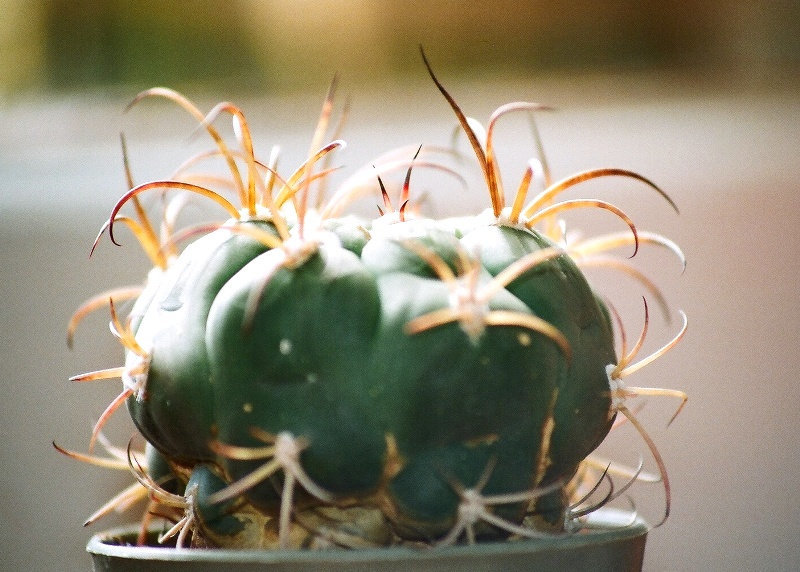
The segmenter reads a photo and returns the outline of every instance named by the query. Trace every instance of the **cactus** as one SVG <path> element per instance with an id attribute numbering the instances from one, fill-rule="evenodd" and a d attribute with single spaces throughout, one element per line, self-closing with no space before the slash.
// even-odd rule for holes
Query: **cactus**
<path id="1" fill-rule="evenodd" d="M 166 97 L 194 115 L 216 144 L 213 151 L 189 159 L 171 179 L 135 185 L 125 162 L 130 190 L 117 202 L 92 248 L 107 234 L 115 245 L 122 224 L 137 237 L 154 266 L 143 286 L 106 291 L 79 308 L 69 326 L 69 340 L 87 312 L 108 307 L 112 331 L 126 351 L 124 366 L 75 376 L 74 381 L 122 378 L 123 390 L 96 422 L 89 446 L 102 439 L 115 460 L 58 449 L 74 458 L 131 469 L 137 483 L 90 518 L 90 523 L 118 505 L 150 496 L 143 529 L 158 515 L 171 515 L 175 524 L 164 528 L 161 541 L 174 537 L 177 545 L 256 547 L 380 546 L 402 543 L 451 544 L 462 540 L 561 536 L 580 529 L 585 515 L 619 495 L 619 491 L 596 502 L 583 490 L 594 472 L 590 456 L 621 416 L 633 423 L 657 462 L 659 476 L 631 469 L 628 480 L 662 480 L 669 513 L 670 489 L 665 465 L 653 442 L 625 402 L 636 395 L 687 396 L 676 390 L 626 387 L 621 380 L 676 345 L 687 325 L 662 349 L 637 362 L 649 319 L 645 301 L 645 329 L 629 350 L 620 316 L 589 285 L 580 267 L 603 262 L 630 273 L 660 298 L 660 291 L 625 259 L 609 259 L 609 251 L 651 245 L 668 248 L 683 262 L 681 250 L 661 235 L 640 231 L 622 210 L 603 200 L 555 200 L 561 192 L 588 179 L 613 176 L 634 178 L 675 204 L 663 191 L 643 176 L 621 169 L 592 169 L 553 183 L 543 153 L 531 160 L 511 204 L 507 206 L 492 139 L 498 119 L 508 114 L 542 109 L 534 103 L 511 103 L 494 112 L 485 131 L 466 117 L 422 56 L 429 74 L 455 114 L 477 158 L 490 196 L 490 210 L 473 216 L 436 220 L 424 217 L 409 200 L 412 167 L 449 168 L 427 159 L 438 151 L 422 145 L 414 155 L 384 158 L 373 166 L 384 204 L 375 220 L 342 213 L 365 181 L 364 170 L 345 182 L 326 202 L 321 197 L 332 152 L 345 144 L 337 139 L 324 143 L 332 115 L 333 89 L 327 95 L 307 160 L 286 179 L 277 172 L 277 152 L 266 163 L 257 159 L 246 119 L 240 108 L 225 102 L 206 114 L 177 92 L 157 87 L 135 98 Z M 596 207 L 618 216 L 629 227 L 622 233 L 569 242 L 557 216 L 566 209 Z M 102 426 L 123 403 L 147 444 L 147 455 L 111 448 L 102 437 Z M 228 214 L 229 220 L 176 230 L 175 215 L 188 194 L 211 199 Z M 141 197 L 179 191 L 164 210 L 159 233 Z M 220 157 L 231 173 L 224 183 L 191 171 L 198 162 Z M 212 124 L 223 113 L 232 116 L 238 145 L 232 149 Z M 382 181 L 392 171 L 407 170 L 396 206 Z M 529 186 L 539 184 L 542 192 L 526 203 Z M 598 479 L 612 478 L 607 467 Z"/>

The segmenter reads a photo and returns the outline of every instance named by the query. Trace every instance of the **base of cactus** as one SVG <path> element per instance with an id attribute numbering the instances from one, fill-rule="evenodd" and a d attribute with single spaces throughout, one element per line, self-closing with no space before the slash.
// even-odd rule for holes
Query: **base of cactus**
<path id="1" fill-rule="evenodd" d="M 631 513 L 615 509 L 600 509 L 591 516 L 591 530 L 555 540 L 527 540 L 485 543 L 469 546 L 455 546 L 424 550 L 400 547 L 379 549 L 310 551 L 288 550 L 269 550 L 179 549 L 150 546 L 133 546 L 139 529 L 135 526 L 116 529 L 95 535 L 87 545 L 95 571 L 143 571 L 176 570 L 209 571 L 224 568 L 233 572 L 269 569 L 275 571 L 346 570 L 350 571 L 451 570 L 602 570 L 639 571 L 642 567 L 647 532 L 649 528 L 646 523 Z"/>

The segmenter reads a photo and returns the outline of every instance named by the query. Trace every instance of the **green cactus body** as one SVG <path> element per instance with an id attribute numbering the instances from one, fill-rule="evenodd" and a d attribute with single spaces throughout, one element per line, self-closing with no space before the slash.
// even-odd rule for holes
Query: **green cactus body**
<path id="1" fill-rule="evenodd" d="M 508 290 L 525 303 L 532 312 L 549 322 L 565 335 L 573 350 L 570 367 L 562 370 L 557 384 L 558 398 L 555 405 L 551 452 L 549 460 L 550 477 L 561 478 L 571 470 L 602 441 L 609 429 L 612 421 L 607 365 L 616 363 L 613 334 L 606 308 L 594 295 L 584 276 L 566 254 L 539 265 L 507 286 Z M 482 263 L 492 275 L 496 275 L 515 261 L 531 252 L 552 246 L 548 240 L 534 231 L 500 226 L 488 226 L 471 231 L 462 239 L 462 243 L 480 248 Z"/>
<path id="2" fill-rule="evenodd" d="M 112 311 L 112 324 L 127 351 L 123 396 L 140 434 L 166 459 L 186 494 L 184 524 L 196 534 L 195 545 L 259 546 L 364 545 L 419 541 L 453 543 L 465 532 L 468 538 L 564 533 L 573 527 L 572 493 L 581 464 L 606 436 L 618 412 L 634 418 L 622 401 L 629 395 L 619 381 L 642 344 L 617 359 L 610 311 L 591 288 L 577 264 L 588 252 L 640 242 L 631 222 L 632 235 L 569 250 L 556 232 L 551 237 L 532 228 L 540 217 L 574 205 L 551 205 L 554 196 L 573 182 L 552 185 L 523 210 L 531 168 L 510 210 L 506 208 L 491 148 L 491 121 L 484 145 L 440 83 L 471 141 L 489 186 L 493 210 L 473 216 L 436 220 L 406 214 L 410 166 L 396 212 L 380 180 L 387 212 L 373 221 L 306 208 L 313 163 L 339 144 L 330 143 L 287 179 L 278 193 L 261 183 L 262 202 L 256 204 L 258 167 L 241 112 L 231 106 L 249 167 L 247 185 L 236 172 L 244 206 L 240 212 L 218 193 L 187 183 L 150 183 L 129 192 L 113 210 L 109 230 L 123 202 L 151 188 L 190 190 L 213 198 L 231 213 L 246 213 L 194 241 L 152 277 L 130 313 L 128 332 Z M 81 379 L 119 376 L 118 369 L 85 374 Z M 626 171 L 598 171 L 575 177 L 574 181 Z M 150 253 L 163 247 L 142 229 Z M 666 482 L 663 464 L 650 439 L 645 437 Z M 672 248 L 668 240 L 648 234 L 647 241 Z M 236 158 L 221 144 L 220 152 L 235 169 Z M 138 475 L 144 485 L 154 490 L 159 484 Z M 505 111 L 530 108 L 530 104 L 514 104 Z M 191 104 L 166 93 L 185 107 Z"/>
<path id="3" fill-rule="evenodd" d="M 583 275 L 567 255 L 543 263 L 508 285 L 508 290 L 523 300 L 532 311 L 558 328 L 565 336 L 573 349 L 570 367 L 561 370 L 557 383 L 557 398 L 554 405 L 545 483 L 571 476 L 582 460 L 598 446 L 610 429 L 613 420 L 607 366 L 616 363 L 613 334 L 607 310 L 601 301 L 595 297 Z M 531 230 L 499 226 L 488 226 L 470 231 L 462 240 L 467 245 L 481 248 L 482 262 L 489 272 L 495 275 L 526 254 L 553 245 L 545 238 Z M 566 500 L 560 493 L 541 499 L 537 508 L 544 520 L 560 527 Z"/>
<path id="4" fill-rule="evenodd" d="M 557 371 L 563 366 L 563 358 L 549 339 L 523 345 L 527 333 L 515 328 L 490 328 L 474 343 L 457 324 L 452 323 L 411 336 L 403 330 L 408 321 L 448 304 L 448 289 L 439 281 L 398 272 L 379 278 L 383 304 L 383 321 L 373 360 L 375 371 L 373 382 L 386 412 L 387 428 L 396 440 L 398 452 L 405 464 L 389 484 L 389 494 L 400 515 L 399 520 L 405 528 L 434 537 L 452 527 L 459 500 L 452 483 L 470 486 L 475 484 L 492 461 L 496 463 L 486 492 L 520 491 L 534 487 L 542 477 L 536 473 L 543 450 L 543 428 L 550 413 Z M 491 308 L 526 312 L 525 306 L 511 295 L 495 297 Z"/>
<path id="5" fill-rule="evenodd" d="M 238 269 L 266 249 L 263 245 L 250 238 L 233 234 L 223 229 L 202 238 L 190 245 L 162 276 L 155 281 L 153 295 L 143 296 L 132 313 L 140 317 L 135 325 L 138 343 L 148 349 L 151 356 L 144 395 L 134 395 L 127 401 L 131 416 L 144 436 L 161 451 L 177 462 L 194 462 L 200 459 L 214 459 L 208 448 L 214 423 L 212 381 L 204 343 L 207 316 L 214 298 L 221 287 Z M 136 360 L 137 356 L 129 352 L 129 359 Z"/>
<path id="6" fill-rule="evenodd" d="M 227 483 L 218 473 L 217 469 L 213 465 L 206 463 L 198 463 L 193 468 L 190 476 L 186 484 L 186 491 L 192 491 L 192 504 L 191 509 L 197 517 L 199 528 L 203 530 L 204 536 L 214 542 L 219 543 L 219 539 L 228 539 L 247 532 L 248 524 L 251 524 L 251 519 L 236 515 L 233 502 L 221 503 L 215 503 L 209 502 L 209 497 L 225 487 Z"/>
<path id="7" fill-rule="evenodd" d="M 215 385 L 218 433 L 221 441 L 244 444 L 254 441 L 248 432 L 253 425 L 274 434 L 287 431 L 312 443 L 304 453 L 303 464 L 312 479 L 325 489 L 341 495 L 357 494 L 374 487 L 381 474 L 384 439 L 372 416 L 372 400 L 359 384 L 364 357 L 369 355 L 380 313 L 378 294 L 373 276 L 365 269 L 356 255 L 336 245 L 322 247 L 298 268 L 280 268 L 273 272 L 275 250 L 254 259 L 226 284 L 212 304 L 206 337 Z M 268 482 L 247 492 L 252 503 L 274 503 L 275 488 Z M 264 289 L 251 323 L 246 323 L 245 310 L 252 293 Z M 251 468 L 251 463 L 230 462 L 226 464 L 234 476 L 240 476 Z M 265 288 L 265 276 L 271 275 Z"/>
<path id="8" fill-rule="evenodd" d="M 452 482 L 472 485 L 491 462 L 495 465 L 486 492 L 522 491 L 572 474 L 583 456 L 558 442 L 562 395 L 571 396 L 570 383 L 585 383 L 586 374 L 567 362 L 553 341 L 519 327 L 490 327 L 473 339 L 455 322 L 412 335 L 405 330 L 409 321 L 450 305 L 451 290 L 407 244 L 415 240 L 455 268 L 459 249 L 478 239 L 484 244 L 517 231 L 491 226 L 474 230 L 459 241 L 451 229 L 437 227 L 434 221 L 416 220 L 375 231 L 376 237 L 363 246 L 361 257 L 335 243 L 323 246 L 295 268 L 280 265 L 281 252 L 221 228 L 187 248 L 162 279 L 136 331 L 142 343 L 149 339 L 152 354 L 145 399 L 128 399 L 133 418 L 144 435 L 174 461 L 187 464 L 216 459 L 234 481 L 255 470 L 260 462 L 220 459 L 208 448 L 212 439 L 244 446 L 257 446 L 252 426 L 275 435 L 286 431 L 310 442 L 303 454 L 303 467 L 313 481 L 337 497 L 378 498 L 389 506 L 395 523 L 411 536 L 436 537 L 452 526 L 459 501 Z M 552 262 L 494 295 L 487 309 L 530 314 L 546 306 L 551 321 L 566 324 L 584 317 L 569 314 L 573 309 L 596 305 L 590 290 L 579 283 L 569 305 L 560 301 L 580 273 L 565 262 Z M 547 244 L 530 236 L 485 249 L 480 281 L 485 282 L 509 263 Z M 593 405 L 596 419 L 586 414 L 578 425 L 592 434 L 580 440 L 586 444 L 601 439 L 609 424 L 608 383 L 601 390 L 574 392 Z M 246 491 L 249 502 L 268 509 L 281 503 L 275 485 L 268 480 Z M 387 438 L 391 438 L 398 466 L 387 482 Z M 601 354 L 592 365 L 604 375 L 609 356 Z M 526 505 L 503 509 L 519 521 Z M 592 357 L 576 354 L 577 365 L 585 368 Z"/>
<path id="9" fill-rule="evenodd" d="M 398 527 L 411 536 L 436 537 L 452 526 L 459 500 L 452 483 L 475 484 L 491 461 L 494 465 L 486 493 L 521 491 L 571 475 L 585 454 L 571 458 L 571 449 L 557 441 L 561 398 L 576 393 L 594 406 L 595 418 L 585 414 L 578 425 L 592 434 L 580 438 L 585 443 L 601 439 L 609 424 L 608 387 L 570 393 L 570 383 L 588 385 L 585 373 L 568 364 L 553 341 L 519 327 L 487 328 L 474 340 L 456 322 L 410 336 L 405 327 L 413 319 L 449 306 L 451 293 L 424 260 L 404 245 L 415 240 L 455 267 L 456 252 L 480 234 L 503 235 L 516 231 L 494 227 L 475 230 L 460 241 L 452 231 L 438 228 L 434 221 L 412 221 L 376 231 L 376 238 L 364 245 L 361 258 L 336 244 L 325 245 L 294 269 L 279 265 L 280 250 L 263 250 L 250 239 L 230 236 L 225 228 L 196 243 L 172 268 L 177 279 L 160 287 L 166 294 L 151 301 L 152 318 L 173 332 L 176 324 L 163 321 L 164 314 L 193 308 L 183 299 L 198 295 L 187 335 L 162 341 L 155 336 L 146 400 L 129 400 L 138 427 L 174 459 L 199 461 L 213 457 L 207 445 L 212 438 L 242 446 L 259 444 L 249 431 L 253 426 L 275 435 L 286 431 L 310 442 L 303 454 L 303 468 L 317 485 L 341 498 L 382 499 Z M 495 293 L 487 309 L 530 314 L 546 305 L 551 320 L 566 324 L 578 319 L 568 311 L 595 304 L 591 291 L 580 282 L 569 295 L 589 298 L 565 306 L 559 301 L 580 273 L 563 261 L 540 267 L 534 277 L 545 289 L 523 276 L 520 287 Z M 487 249 L 481 281 L 546 242 L 504 240 L 518 250 Z M 281 502 L 273 482 L 267 480 L 245 492 L 249 501 L 268 510 Z M 259 462 L 218 459 L 234 481 L 257 469 Z M 192 424 L 162 409 L 179 398 L 164 399 L 168 391 L 181 392 L 181 408 Z M 387 438 L 392 440 L 398 465 L 387 482 Z M 601 354 L 592 365 L 604 375 L 609 356 Z M 500 511 L 521 519 L 524 502 Z M 157 361 L 160 352 L 190 361 Z M 578 356 L 580 368 L 596 356 Z M 146 332 L 148 314 L 139 329 Z M 154 420 L 169 419 L 165 428 Z"/>

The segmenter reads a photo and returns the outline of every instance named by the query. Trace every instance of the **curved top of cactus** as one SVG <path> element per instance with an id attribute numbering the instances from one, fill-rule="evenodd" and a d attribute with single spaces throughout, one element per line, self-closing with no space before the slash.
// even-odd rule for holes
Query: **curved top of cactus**
<path id="1" fill-rule="evenodd" d="M 664 248 L 686 265 L 680 248 L 664 236 L 639 229 L 622 209 L 602 199 L 559 199 L 561 193 L 587 180 L 614 176 L 638 180 L 678 211 L 672 199 L 649 179 L 623 168 L 592 169 L 553 181 L 534 125 L 535 153 L 508 205 L 493 142 L 499 119 L 549 108 L 525 101 L 500 106 L 485 127 L 467 117 L 421 55 L 433 82 L 452 109 L 475 154 L 490 198 L 487 212 L 440 220 L 426 217 L 413 199 L 412 169 L 437 168 L 466 183 L 467 177 L 445 162 L 457 150 L 419 144 L 386 154 L 326 195 L 333 153 L 344 146 L 340 123 L 331 129 L 336 79 L 325 99 L 306 160 L 287 175 L 279 173 L 277 147 L 262 161 L 242 109 L 224 101 L 205 114 L 183 95 L 163 87 L 139 93 L 130 106 L 152 97 L 167 98 L 195 117 L 215 146 L 188 159 L 168 178 L 136 185 L 131 177 L 124 137 L 122 143 L 129 189 L 116 203 L 92 246 L 93 251 L 107 231 L 111 243 L 120 244 L 120 224 L 133 234 L 154 266 L 142 285 L 103 291 L 78 309 L 68 325 L 68 344 L 87 313 L 108 307 L 111 330 L 125 350 L 124 365 L 74 376 L 74 382 L 121 378 L 122 391 L 101 414 L 91 434 L 89 450 L 99 439 L 112 455 L 111 459 L 55 448 L 81 461 L 133 471 L 136 482 L 86 521 L 149 496 L 143 531 L 158 514 L 174 521 L 161 540 L 175 539 L 176 545 L 262 547 L 372 546 L 422 542 L 436 545 L 512 536 L 534 538 L 567 535 L 581 528 L 586 515 L 620 497 L 635 482 L 662 482 L 666 498 L 663 520 L 669 515 L 671 492 L 665 462 L 628 401 L 642 395 L 674 396 L 683 405 L 687 396 L 678 390 L 627 386 L 622 381 L 675 346 L 686 331 L 686 317 L 674 338 L 647 357 L 640 358 L 651 317 L 645 297 L 643 331 L 630 347 L 622 318 L 612 304 L 593 291 L 581 270 L 597 265 L 616 269 L 636 280 L 669 317 L 672 313 L 659 287 L 631 261 L 644 245 Z M 609 431 L 626 420 L 640 433 L 658 474 L 599 461 L 591 455 Z M 595 208 L 617 216 L 625 231 L 569 241 L 560 214 L 577 208 Z M 147 458 L 111 447 L 101 435 L 104 424 L 124 403 L 147 446 Z M 192 194 L 212 201 L 225 219 L 178 229 L 178 213 Z M 348 204 L 369 188 L 379 196 L 378 217 L 372 220 L 347 213 Z M 232 117 L 234 146 L 214 125 L 223 114 Z M 196 171 L 209 160 L 222 160 L 227 177 Z M 150 194 L 163 197 L 158 218 L 144 203 Z M 404 173 L 397 197 L 386 183 L 397 172 Z"/>

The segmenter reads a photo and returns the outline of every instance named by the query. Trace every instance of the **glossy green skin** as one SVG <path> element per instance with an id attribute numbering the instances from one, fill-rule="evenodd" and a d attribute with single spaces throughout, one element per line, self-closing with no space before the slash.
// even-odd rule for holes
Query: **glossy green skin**
<path id="1" fill-rule="evenodd" d="M 169 458 L 186 465 L 212 459 L 235 481 L 266 462 L 217 458 L 208 446 L 212 439 L 240 446 L 264 446 L 249 431 L 255 426 L 274 435 L 287 431 L 308 441 L 300 460 L 311 480 L 334 496 L 383 505 L 401 537 L 432 538 L 446 533 L 455 521 L 459 500 L 455 486 L 473 487 L 489 465 L 493 466 L 484 494 L 514 493 L 571 476 L 582 459 L 602 440 L 612 423 L 606 365 L 615 362 L 609 317 L 566 255 L 545 263 L 498 292 L 490 302 L 490 309 L 536 314 L 560 328 L 573 348 L 569 365 L 554 341 L 518 327 L 492 326 L 474 341 L 454 322 L 410 336 L 405 329 L 408 321 L 448 305 L 450 291 L 425 261 L 399 242 L 410 238 L 423 243 L 455 269 L 456 250 L 480 245 L 483 284 L 513 261 L 550 243 L 534 233 L 477 223 L 460 232 L 452 222 L 415 221 L 373 230 L 371 239 L 352 221 L 328 221 L 328 226 L 343 242 L 323 245 L 301 265 L 280 266 L 281 251 L 269 251 L 248 238 L 219 230 L 189 246 L 161 280 L 159 286 L 140 301 L 142 317 L 136 333 L 152 343 L 152 361 L 145 400 L 128 400 L 133 417 L 145 437 Z M 249 489 L 244 495 L 251 504 L 270 514 L 279 508 L 280 474 Z M 498 508 L 495 512 L 518 523 L 526 507 L 521 504 Z M 245 312 L 253 292 L 261 292 L 254 314 L 247 319 Z M 297 491 L 298 502 L 315 502 Z"/>
<path id="2" fill-rule="evenodd" d="M 555 407 L 550 459 L 551 463 L 544 481 L 549 482 L 570 477 L 580 461 L 598 446 L 610 429 L 614 419 L 609 413 L 611 405 L 606 365 L 616 363 L 611 321 L 605 307 L 593 294 L 583 275 L 568 256 L 563 255 L 538 266 L 508 285 L 507 290 L 521 299 L 533 312 L 559 329 L 569 341 L 572 352 L 570 367 L 562 370 L 557 382 L 558 398 Z M 493 275 L 497 274 L 516 260 L 527 254 L 552 245 L 546 238 L 528 231 L 509 227 L 488 226 L 473 230 L 462 239 L 462 243 L 472 246 L 480 244 L 482 264 Z M 555 508 L 541 509 L 550 513 L 545 517 L 554 522 L 560 521 L 563 499 L 545 499 L 542 504 L 555 503 Z"/>
<path id="3" fill-rule="evenodd" d="M 208 500 L 211 495 L 221 490 L 226 486 L 226 482 L 221 478 L 214 466 L 206 463 L 198 463 L 194 467 L 186 486 L 186 491 L 192 491 L 194 506 L 194 511 L 200 521 L 199 525 L 207 538 L 229 537 L 237 535 L 245 529 L 247 521 L 234 516 L 234 501 L 214 504 Z"/>
<path id="4" fill-rule="evenodd" d="M 128 405 L 132 418 L 147 440 L 176 462 L 190 464 L 199 459 L 211 460 L 215 457 L 208 447 L 214 420 L 209 364 L 203 341 L 209 309 L 221 286 L 247 262 L 267 248 L 252 239 L 222 230 L 206 236 L 189 245 L 176 262 L 150 285 L 133 310 L 137 341 L 152 354 L 144 400 L 129 398 Z M 147 309 L 140 310 L 143 301 Z"/>
<path id="5" fill-rule="evenodd" d="M 374 404 L 359 381 L 381 316 L 376 282 L 355 254 L 336 246 L 323 248 L 298 268 L 277 270 L 265 290 L 250 330 L 243 328 L 245 304 L 252 290 L 262 287 L 265 269 L 272 267 L 275 252 L 266 253 L 246 266 L 220 291 L 210 313 L 206 338 L 213 371 L 220 440 L 227 442 L 264 446 L 249 436 L 249 428 L 254 425 L 274 434 L 285 430 L 309 440 L 311 446 L 303 453 L 303 466 L 314 481 L 331 492 L 342 495 L 356 493 L 374 486 L 381 474 L 384 438 L 371 414 Z M 268 506 L 277 500 L 272 484 L 255 488 L 247 495 L 254 503 Z M 226 463 L 235 478 L 255 467 L 251 463 Z"/>
<path id="6" fill-rule="evenodd" d="M 612 327 L 606 310 L 593 294 L 583 275 L 568 256 L 563 255 L 538 266 L 508 285 L 507 290 L 519 298 L 538 316 L 549 322 L 565 335 L 572 349 L 571 365 L 562 371 L 557 384 L 559 393 L 555 414 L 551 476 L 563 475 L 596 448 L 607 433 L 613 420 L 608 414 L 611 406 L 606 365 L 616 363 Z M 534 251 L 552 246 L 548 240 L 529 231 L 506 227 L 488 226 L 471 231 L 460 241 L 467 246 L 480 245 L 481 260 L 485 268 L 494 276 L 516 260 Z"/>
<path id="7" fill-rule="evenodd" d="M 450 527 L 459 500 L 453 487 L 454 481 L 469 488 L 477 483 L 490 462 L 497 462 L 485 490 L 487 494 L 525 490 L 535 486 L 537 462 L 541 451 L 542 427 L 550 410 L 555 374 L 563 365 L 563 357 L 548 339 L 524 347 L 519 341 L 520 328 L 488 328 L 476 343 L 471 342 L 456 322 L 411 336 L 405 334 L 404 325 L 411 319 L 447 304 L 448 289 L 439 281 L 398 272 L 379 277 L 381 292 L 385 293 L 384 318 L 373 356 L 373 373 L 370 390 L 378 395 L 388 429 L 396 438 L 399 451 L 408 462 L 389 485 L 390 494 L 402 516 L 400 524 L 422 535 L 435 535 Z M 528 312 L 523 304 L 509 295 L 498 295 L 492 302 L 492 308 Z"/>

